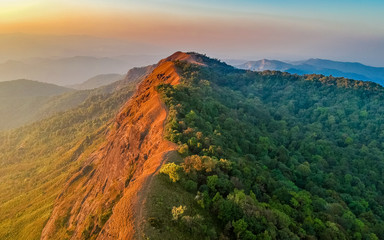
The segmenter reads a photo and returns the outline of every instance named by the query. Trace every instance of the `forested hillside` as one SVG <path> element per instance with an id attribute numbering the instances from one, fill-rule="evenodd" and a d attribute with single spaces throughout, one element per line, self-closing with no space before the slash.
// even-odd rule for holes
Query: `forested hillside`
<path id="1" fill-rule="evenodd" d="M 279 61 L 263 59 L 258 61 L 250 61 L 240 65 L 237 65 L 238 68 L 248 70 L 254 70 L 258 71 L 269 70 L 274 70 L 286 72 L 293 74 L 320 74 L 328 76 L 341 77 L 365 81 L 369 81 L 377 83 L 383 86 L 384 82 L 384 68 L 380 67 L 375 67 L 364 65 L 360 63 L 354 62 L 344 62 L 334 61 L 322 59 L 309 59 L 304 61 L 290 62 L 291 63 Z"/>
<path id="2" fill-rule="evenodd" d="M 239 70 L 203 56 L 198 56 L 208 67 L 177 61 L 178 71 L 182 77 L 181 83 L 175 86 L 164 84 L 157 87 L 169 109 L 166 138 L 178 144 L 183 160 L 165 164 L 160 171 L 164 175 L 157 178 L 157 187 L 162 189 L 152 193 L 146 206 L 149 210 L 145 235 L 151 239 L 159 239 L 163 236 L 174 236 L 178 239 L 218 238 L 223 239 L 384 239 L 383 178 L 384 157 L 383 88 L 376 84 L 318 75 L 297 76 L 279 72 L 255 72 Z"/>
<path id="3" fill-rule="evenodd" d="M 0 116 L 0 131 L 12 129 L 49 117 L 58 112 L 63 112 L 76 107 L 92 96 L 107 94 L 120 90 L 128 86 L 136 85 L 139 82 L 155 67 L 153 65 L 131 69 L 124 77 L 120 75 L 113 75 L 103 76 L 84 83 L 84 90 L 77 90 L 70 88 L 63 87 L 52 84 L 28 80 L 18 80 L 3 82 L 0 83 Z M 113 80 L 108 80 L 104 77 L 111 78 L 112 76 Z M 92 85 L 95 87 L 90 87 Z"/>
<path id="4" fill-rule="evenodd" d="M 108 85 L 112 83 L 120 80 L 126 77 L 120 74 L 101 74 L 93 77 L 80 84 L 73 85 L 69 86 L 75 89 L 82 90 L 98 88 L 103 86 Z"/>
<path id="5" fill-rule="evenodd" d="M 20 126 L 31 121 L 41 118 L 38 111 L 45 106 L 50 105 L 50 100 L 57 96 L 65 94 L 65 93 L 70 94 L 75 91 L 72 89 L 59 86 L 53 84 L 43 83 L 35 81 L 20 79 L 22 80 L 17 80 L 4 82 L 0 82 L 0 115 L 2 116 L 0 119 L 0 131 L 2 130 Z M 76 98 L 75 98 L 70 101 L 76 101 Z"/>
<path id="6" fill-rule="evenodd" d="M 85 99 L 79 106 L 67 111 L 55 114 L 48 118 L 14 130 L 0 132 L 0 239 L 39 239 L 43 228 L 51 213 L 54 202 L 63 185 L 82 164 L 83 160 L 102 142 L 110 128 L 109 121 L 115 116 L 119 109 L 133 93 L 136 87 L 136 82 L 134 81 L 117 91 L 107 92 L 102 89 L 86 92 Z M 63 102 L 59 98 L 57 102 Z"/>

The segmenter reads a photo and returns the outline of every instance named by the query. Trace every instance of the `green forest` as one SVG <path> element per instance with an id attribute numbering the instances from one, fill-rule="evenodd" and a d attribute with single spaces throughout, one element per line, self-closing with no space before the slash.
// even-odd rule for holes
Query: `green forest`
<path id="1" fill-rule="evenodd" d="M 166 127 L 166 138 L 178 144 L 183 161 L 168 162 L 161 168 L 163 186 L 172 185 L 174 189 L 180 189 L 196 203 L 187 203 L 182 196 L 174 206 L 167 206 L 167 215 L 158 215 L 148 220 L 159 232 L 166 232 L 173 228 L 194 239 L 362 239 L 384 239 L 384 184 L 383 180 L 384 152 L 383 87 L 373 83 L 316 75 L 306 75 L 302 76 L 273 71 L 255 72 L 239 70 L 215 60 L 200 56 L 206 67 L 184 62 L 175 62 L 183 82 L 175 86 L 164 84 L 157 87 L 169 109 L 169 114 Z"/>

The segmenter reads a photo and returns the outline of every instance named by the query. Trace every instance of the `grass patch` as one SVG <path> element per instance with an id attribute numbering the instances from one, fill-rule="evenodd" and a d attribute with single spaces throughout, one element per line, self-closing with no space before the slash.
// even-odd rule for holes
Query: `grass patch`
<path id="1" fill-rule="evenodd" d="M 197 218 L 201 217 L 204 223 L 203 228 L 215 235 L 215 224 L 214 222 L 207 212 L 202 209 L 195 200 L 195 194 L 186 191 L 184 187 L 179 183 L 170 182 L 168 175 L 160 174 L 154 176 L 152 183 L 151 190 L 147 197 L 147 200 L 145 206 L 146 211 L 143 227 L 144 232 L 143 237 L 147 239 L 193 239 L 199 240 L 204 239 L 210 239 L 208 234 L 197 231 L 190 225 L 188 225 L 188 218 Z M 176 206 L 184 206 L 187 208 L 178 220 L 173 220 L 172 209 Z"/>

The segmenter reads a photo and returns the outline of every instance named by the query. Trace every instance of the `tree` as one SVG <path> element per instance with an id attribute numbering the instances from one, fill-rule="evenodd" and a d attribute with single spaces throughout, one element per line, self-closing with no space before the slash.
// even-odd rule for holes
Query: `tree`
<path id="1" fill-rule="evenodd" d="M 241 220 L 233 221 L 232 220 L 232 225 L 234 229 L 234 231 L 237 237 L 237 239 L 240 239 L 240 237 L 246 230 L 248 226 L 248 225 L 245 221 L 244 219 L 239 219 Z"/>
<path id="2" fill-rule="evenodd" d="M 214 193 L 216 190 L 216 186 L 218 182 L 218 176 L 216 175 L 211 175 L 213 176 L 208 176 L 207 179 L 207 185 Z"/>

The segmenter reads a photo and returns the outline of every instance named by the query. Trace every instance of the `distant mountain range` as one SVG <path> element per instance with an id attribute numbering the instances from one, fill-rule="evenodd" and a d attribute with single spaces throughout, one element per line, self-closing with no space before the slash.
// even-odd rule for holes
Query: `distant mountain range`
<path id="1" fill-rule="evenodd" d="M 273 60 L 263 59 L 258 61 L 249 61 L 245 63 L 239 65 L 235 65 L 237 68 L 256 71 L 273 70 L 287 72 L 294 74 L 322 74 L 327 76 L 331 75 L 335 77 L 343 77 L 357 80 L 370 81 L 383 85 L 384 85 L 384 67 L 375 67 L 364 65 L 360 63 L 352 62 L 344 62 L 334 61 L 322 59 L 311 59 L 303 61 L 292 62 L 288 62 Z"/>
<path id="2" fill-rule="evenodd" d="M 112 73 L 117 74 L 125 74 L 127 69 L 137 66 L 141 66 L 155 63 L 155 58 L 152 56 L 121 56 L 110 58 L 106 57 L 102 58 L 86 56 L 74 56 L 76 57 L 60 58 L 32 58 L 18 61 L 12 60 L 0 63 L 0 81 L 9 81 L 17 79 L 30 79 L 65 86 L 73 85 L 82 83 L 85 80 L 101 74 L 108 74 Z"/>
<path id="3" fill-rule="evenodd" d="M 101 74 L 91 78 L 80 84 L 72 85 L 69 86 L 69 87 L 80 90 L 91 89 L 97 88 L 103 86 L 110 84 L 119 80 L 122 80 L 124 77 L 124 75 L 118 74 Z"/>
<path id="4" fill-rule="evenodd" d="M 70 103 L 78 99 L 71 95 L 75 90 L 51 84 L 21 79 L 23 80 L 16 80 L 12 81 L 0 82 L 0 131 L 8 128 L 17 127 L 29 122 L 43 118 L 46 112 L 65 110 L 67 107 L 73 105 Z M 66 101 L 62 101 L 63 104 L 57 105 L 55 100 L 58 95 L 69 96 Z M 53 110 L 50 106 L 54 106 Z"/>
<path id="5" fill-rule="evenodd" d="M 128 71 L 126 75 L 110 74 L 96 76 L 88 80 L 81 84 L 70 87 L 63 87 L 53 84 L 23 79 L 10 81 L 0 82 L 0 131 L 15 128 L 51 116 L 56 113 L 72 109 L 84 103 L 86 100 L 93 101 L 92 98 L 99 99 L 99 96 L 107 97 L 112 94 L 120 91 L 131 92 L 136 88 L 136 84 L 152 71 L 156 65 L 151 65 L 146 67 L 134 68 Z"/>
<path id="6" fill-rule="evenodd" d="M 73 91 L 74 90 L 64 87 L 58 86 L 53 84 L 43 83 L 35 81 L 27 80 L 23 79 L 19 79 L 19 80 L 0 82 L 0 99 L 2 98 L 7 99 L 17 97 L 21 97 L 25 98 L 32 97 L 48 97 L 62 94 L 69 91 Z"/>

